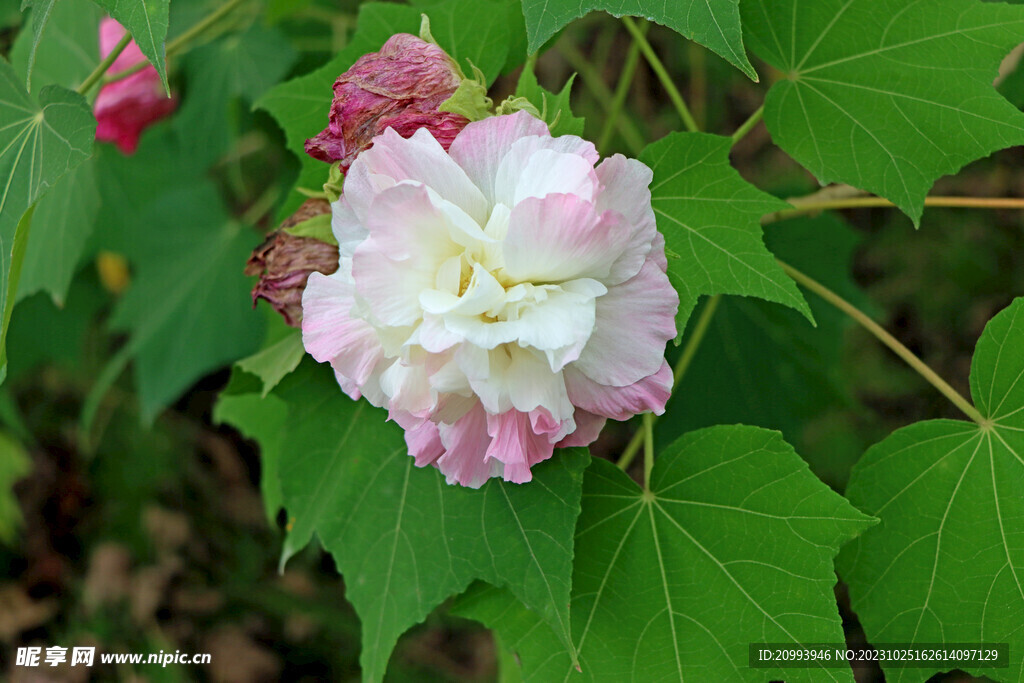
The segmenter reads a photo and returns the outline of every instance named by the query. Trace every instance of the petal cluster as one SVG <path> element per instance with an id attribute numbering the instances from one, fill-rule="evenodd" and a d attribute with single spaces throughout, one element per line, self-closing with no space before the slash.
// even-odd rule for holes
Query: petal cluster
<path id="1" fill-rule="evenodd" d="M 673 378 L 663 355 L 666 342 L 674 337 L 678 296 L 667 279 L 663 239 L 656 230 L 648 186 L 653 174 L 643 163 L 617 155 L 600 162 L 594 145 L 576 136 L 551 137 L 546 124 L 525 112 L 470 123 L 453 141 L 448 154 L 426 128 L 406 139 L 389 129 L 355 160 L 346 176 L 343 195 L 333 206 L 333 231 L 339 243 L 339 268 L 333 275 L 311 274 L 303 298 L 303 338 L 307 350 L 320 362 L 330 362 L 345 393 L 383 407 L 404 428 L 410 453 L 420 466 L 435 464 L 451 482 L 477 487 L 494 475 L 516 483 L 531 480 L 531 466 L 550 457 L 555 447 L 588 444 L 596 438 L 607 418 L 622 420 L 642 411 L 663 412 Z"/>
<path id="2" fill-rule="evenodd" d="M 142 131 L 152 124 L 170 115 L 177 106 L 177 100 L 166 95 L 156 69 L 150 65 L 131 75 L 104 86 L 99 92 L 93 106 L 94 114 L 97 120 L 96 140 L 114 142 L 124 154 L 131 154 L 135 151 Z M 125 29 L 115 20 L 108 17 L 101 21 L 99 29 L 100 54 L 102 59 L 108 56 L 125 34 Z M 114 61 L 109 71 L 116 74 L 146 60 L 133 39 Z"/>
<path id="3" fill-rule="evenodd" d="M 345 172 L 359 153 L 370 145 L 374 137 L 391 127 L 406 138 L 422 127 L 428 128 L 445 149 L 469 120 L 460 115 L 437 110 L 454 93 L 462 81 L 455 62 L 440 47 L 409 34 L 400 33 L 391 37 L 378 52 L 364 55 L 336 80 L 328 127 L 306 142 L 305 149 L 310 156 L 329 163 L 340 161 L 341 171 Z"/>

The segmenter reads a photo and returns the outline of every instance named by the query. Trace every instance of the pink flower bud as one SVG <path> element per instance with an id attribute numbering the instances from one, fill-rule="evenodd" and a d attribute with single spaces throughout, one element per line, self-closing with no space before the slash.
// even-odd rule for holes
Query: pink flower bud
<path id="1" fill-rule="evenodd" d="M 311 157 L 330 163 L 340 160 L 342 173 L 346 171 L 358 153 L 370 146 L 372 139 L 391 126 L 403 137 L 409 137 L 419 128 L 427 128 L 446 150 L 458 133 L 469 121 L 463 116 L 448 112 L 439 112 L 437 108 L 455 92 L 462 80 L 456 64 L 440 47 L 409 34 L 396 34 L 385 43 L 379 52 L 364 55 L 347 71 L 336 79 L 328 127 L 316 136 L 306 141 L 305 150 Z"/>
<path id="2" fill-rule="evenodd" d="M 258 299 L 264 299 L 284 317 L 286 323 L 293 327 L 299 327 L 302 319 L 302 295 L 311 272 L 334 273 L 338 267 L 338 247 L 315 238 L 292 235 L 285 230 L 318 216 L 331 213 L 330 203 L 321 199 L 309 199 L 255 250 L 246 265 L 245 274 L 261 276 L 252 292 L 254 308 Z"/>
<path id="3" fill-rule="evenodd" d="M 97 123 L 96 139 L 115 143 L 124 154 L 132 154 L 136 149 L 141 132 L 150 125 L 172 113 L 178 104 L 175 98 L 166 96 L 157 71 L 150 65 L 127 77 L 104 86 L 99 92 L 93 107 Z M 99 30 L 100 53 L 102 58 L 108 56 L 125 34 L 124 28 L 113 18 L 103 18 Z M 135 41 L 131 41 L 112 64 L 109 73 L 114 75 L 146 60 Z"/>

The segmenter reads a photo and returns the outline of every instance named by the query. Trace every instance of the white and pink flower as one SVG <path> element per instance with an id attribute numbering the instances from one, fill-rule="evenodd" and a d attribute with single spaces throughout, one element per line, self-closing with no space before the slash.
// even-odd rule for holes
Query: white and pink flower
<path id="1" fill-rule="evenodd" d="M 320 362 L 330 362 L 345 393 L 383 407 L 405 429 L 407 445 L 418 466 L 435 465 L 453 482 L 477 488 L 494 475 L 518 483 L 531 480 L 530 466 L 550 458 L 555 447 L 591 444 L 608 418 L 623 420 L 643 411 L 663 412 L 672 384 L 672 371 L 663 358 L 665 343 L 674 337 L 678 296 L 667 279 L 663 239 L 657 231 L 648 187 L 653 173 L 641 163 L 616 154 L 600 163 L 594 145 L 576 136 L 552 137 L 545 123 L 524 112 L 470 123 L 458 134 L 447 153 L 425 128 L 406 139 L 389 128 L 357 157 L 346 176 L 343 197 L 333 205 L 333 231 L 340 245 L 339 269 L 333 275 L 311 274 L 303 296 L 303 339 L 307 350 Z"/>

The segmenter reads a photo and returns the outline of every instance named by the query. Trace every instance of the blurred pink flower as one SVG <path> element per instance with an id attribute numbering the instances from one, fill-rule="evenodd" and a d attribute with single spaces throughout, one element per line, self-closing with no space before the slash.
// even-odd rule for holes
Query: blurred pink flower
<path id="1" fill-rule="evenodd" d="M 346 172 L 359 152 L 371 145 L 374 138 L 391 126 L 403 137 L 408 137 L 421 127 L 427 128 L 446 151 L 459 131 L 468 123 L 468 119 L 458 114 L 438 111 L 438 107 L 454 94 L 462 79 L 455 63 L 440 47 L 409 34 L 400 33 L 391 37 L 378 52 L 364 55 L 336 80 L 328 127 L 306 142 L 305 149 L 310 156 L 329 163 L 339 161 L 342 172 Z"/>
<path id="2" fill-rule="evenodd" d="M 575 136 L 551 137 L 546 124 L 525 112 L 470 123 L 455 139 L 448 155 L 427 129 L 407 139 L 387 130 L 351 165 L 341 198 L 333 204 L 333 231 L 339 243 L 339 270 L 332 275 L 311 274 L 303 296 L 303 338 L 306 349 L 320 362 L 329 361 L 343 390 L 354 399 L 364 396 L 403 427 L 410 453 L 420 466 L 434 464 L 453 482 L 477 488 L 494 475 L 518 483 L 531 480 L 531 466 L 550 457 L 555 447 L 590 444 L 609 418 L 624 420 L 641 411 L 663 412 L 672 384 L 672 371 L 663 358 L 665 343 L 674 337 L 678 297 L 667 277 L 663 239 L 656 229 L 650 191 L 651 169 L 618 154 L 599 163 L 595 145 Z"/>
<path id="3" fill-rule="evenodd" d="M 141 132 L 151 124 L 170 115 L 176 107 L 178 101 L 173 97 L 167 98 L 156 69 L 150 65 L 136 73 L 102 87 L 97 96 L 93 108 L 97 123 L 96 139 L 115 143 L 124 154 L 132 154 L 136 149 Z M 100 52 L 101 58 L 108 56 L 125 34 L 124 28 L 115 20 L 108 17 L 101 21 L 99 31 Z M 113 75 L 146 60 L 133 39 L 115 61 L 107 72 Z"/>

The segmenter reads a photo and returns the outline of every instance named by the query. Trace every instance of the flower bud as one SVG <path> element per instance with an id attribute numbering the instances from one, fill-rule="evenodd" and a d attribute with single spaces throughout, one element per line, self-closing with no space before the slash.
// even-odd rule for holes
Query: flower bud
<path id="1" fill-rule="evenodd" d="M 177 99 L 166 95 L 157 71 L 150 64 L 136 73 L 102 87 L 98 94 L 93 107 L 97 122 L 96 139 L 115 143 L 124 154 L 132 154 L 136 149 L 141 132 L 150 125 L 170 115 L 177 106 Z M 108 56 L 125 34 L 124 28 L 115 20 L 108 17 L 101 21 L 99 29 L 100 54 L 102 59 Z M 112 64 L 110 74 L 116 74 L 146 60 L 133 39 Z"/>
<path id="2" fill-rule="evenodd" d="M 330 163 L 338 161 L 342 172 L 346 172 L 358 153 L 371 145 L 372 139 L 390 127 L 404 137 L 409 137 L 419 128 L 427 128 L 446 150 L 458 133 L 468 123 L 468 119 L 460 114 L 439 111 L 439 107 L 456 92 L 463 80 L 459 67 L 439 46 L 409 34 L 400 33 L 391 37 L 378 52 L 364 55 L 347 71 L 336 79 L 328 127 L 316 136 L 306 141 L 305 150 L 311 157 Z"/>
<path id="3" fill-rule="evenodd" d="M 329 224 L 331 208 L 329 203 L 321 199 L 310 199 L 303 204 L 297 212 L 283 222 L 278 230 L 270 234 L 264 242 L 254 250 L 246 266 L 245 274 L 260 276 L 252 292 L 254 308 L 259 299 L 264 299 L 293 327 L 299 327 L 302 319 L 302 295 L 311 272 L 334 273 L 338 267 L 338 246 L 313 237 L 292 234 L 290 230 L 297 229 L 302 232 L 301 227 L 324 216 Z"/>

